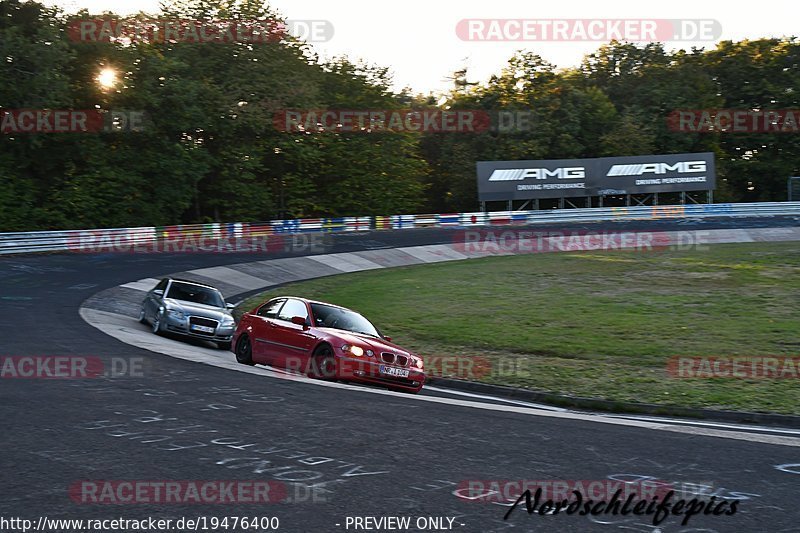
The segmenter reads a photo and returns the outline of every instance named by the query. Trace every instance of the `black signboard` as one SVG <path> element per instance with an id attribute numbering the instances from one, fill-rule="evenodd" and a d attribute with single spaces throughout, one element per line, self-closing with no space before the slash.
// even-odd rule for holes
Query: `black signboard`
<path id="1" fill-rule="evenodd" d="M 701 153 L 575 159 L 477 162 L 479 200 L 484 201 L 593 196 L 708 190 L 715 189 L 715 176 L 714 153 Z"/>

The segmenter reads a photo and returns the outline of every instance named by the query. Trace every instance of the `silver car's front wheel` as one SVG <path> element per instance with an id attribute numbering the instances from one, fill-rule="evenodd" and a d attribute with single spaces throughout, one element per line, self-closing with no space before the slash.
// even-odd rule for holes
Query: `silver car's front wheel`
<path id="1" fill-rule="evenodd" d="M 156 334 L 160 334 L 162 329 L 161 326 L 161 320 L 160 315 L 156 314 L 153 321 L 152 326 L 152 332 Z"/>

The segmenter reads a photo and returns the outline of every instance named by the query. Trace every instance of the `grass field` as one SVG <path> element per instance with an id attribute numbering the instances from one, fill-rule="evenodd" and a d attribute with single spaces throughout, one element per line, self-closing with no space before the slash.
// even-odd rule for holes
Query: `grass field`
<path id="1" fill-rule="evenodd" d="M 363 313 L 396 342 L 424 356 L 484 357 L 491 361 L 493 371 L 479 377 L 480 381 L 585 397 L 724 409 L 736 409 L 800 414 L 800 379 L 672 378 L 665 369 L 671 356 L 800 356 L 800 243 L 752 243 L 708 246 L 702 251 L 623 252 L 539 254 L 485 258 L 340 275 L 282 287 L 251 299 L 241 307 L 252 307 L 258 301 L 280 294 L 303 296 L 343 305 Z"/>

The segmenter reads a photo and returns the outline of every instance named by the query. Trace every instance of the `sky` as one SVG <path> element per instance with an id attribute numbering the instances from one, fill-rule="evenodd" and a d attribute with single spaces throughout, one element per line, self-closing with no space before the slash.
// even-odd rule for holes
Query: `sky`
<path id="1" fill-rule="evenodd" d="M 395 90 L 410 87 L 413 93 L 446 92 L 453 84 L 447 79 L 454 71 L 467 67 L 469 80 L 483 82 L 500 71 L 516 50 L 531 50 L 561 68 L 579 65 L 584 55 L 593 52 L 603 43 L 594 41 L 525 42 L 465 41 L 455 31 L 461 19 L 648 19 L 717 20 L 721 29 L 719 38 L 700 41 L 671 41 L 666 44 L 669 49 L 698 47 L 713 48 L 718 40 L 737 40 L 798 35 L 797 20 L 800 10 L 796 1 L 776 0 L 766 3 L 684 0 L 671 0 L 654 3 L 626 0 L 591 1 L 585 0 L 564 0 L 553 2 L 539 2 L 532 0 L 407 0 L 392 2 L 360 0 L 273 0 L 266 2 L 289 20 L 327 20 L 333 25 L 334 35 L 329 41 L 314 43 L 314 47 L 323 58 L 342 55 L 391 68 Z M 159 0 L 45 0 L 46 4 L 58 4 L 69 13 L 85 7 L 93 14 L 108 10 L 122 15 L 141 11 L 157 13 Z"/>

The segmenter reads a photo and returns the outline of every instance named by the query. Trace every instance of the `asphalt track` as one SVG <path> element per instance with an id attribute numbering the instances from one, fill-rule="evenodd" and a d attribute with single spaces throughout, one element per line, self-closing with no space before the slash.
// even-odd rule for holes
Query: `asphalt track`
<path id="1" fill-rule="evenodd" d="M 0 466 L 3 480 L 0 517 L 86 519 L 90 518 L 279 517 L 281 531 L 366 531 L 346 526 L 348 517 L 411 516 L 412 532 L 418 517 L 450 517 L 454 531 L 712 531 L 800 531 L 796 498 L 800 481 L 800 439 L 797 431 L 622 417 L 612 418 L 552 410 L 432 389 L 418 398 L 355 386 L 325 386 L 213 366 L 175 358 L 119 342 L 86 323 L 77 312 L 82 303 L 97 292 L 134 280 L 185 270 L 258 260 L 252 254 L 70 255 L 16 256 L 0 260 L 0 332 L 4 355 L 78 355 L 143 362 L 140 376 L 81 380 L 4 379 L 0 384 L 2 419 Z M 651 516 L 527 515 L 520 507 L 505 521 L 506 506 L 464 498 L 463 485 L 470 480 L 632 480 L 647 477 L 701 498 L 740 499 L 734 516 L 694 516 L 685 527 L 675 515 L 654 527 Z M 291 501 L 267 504 L 80 504 L 70 498 L 69 487 L 81 480 L 266 480 L 285 482 Z M 327 253 L 451 242 L 452 232 L 438 228 L 330 236 Z M 679 221 L 679 229 L 799 226 L 798 219 L 774 218 Z M 613 229 L 675 229 L 677 220 L 613 224 Z M 573 225 L 569 229 L 599 229 L 597 224 Z"/>

